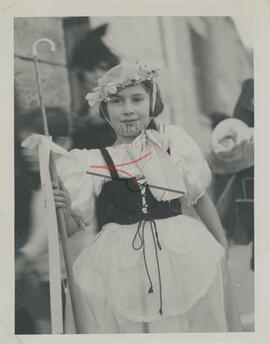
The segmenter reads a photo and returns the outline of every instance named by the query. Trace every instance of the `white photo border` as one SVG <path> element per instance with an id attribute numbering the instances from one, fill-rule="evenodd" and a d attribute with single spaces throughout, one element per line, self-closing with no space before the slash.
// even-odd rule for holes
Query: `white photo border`
<path id="1" fill-rule="evenodd" d="M 62 0 L 58 2 L 51 0 L 0 0 L 0 40 L 1 44 L 0 85 L 0 111 L 1 117 L 0 154 L 1 158 L 0 237 L 0 274 L 1 278 L 0 301 L 0 343 L 66 343 L 190 343 L 267 343 L 270 339 L 270 277 L 267 273 L 270 265 L 270 221 L 268 201 L 268 192 L 270 193 L 270 146 L 267 142 L 267 131 L 270 126 L 270 116 L 268 112 L 270 108 L 270 91 L 268 83 L 270 79 L 270 2 L 266 0 L 248 1 L 213 0 L 205 1 L 191 1 L 172 0 L 156 1 L 152 0 L 120 1 L 114 0 L 108 1 Z M 14 203 L 14 118 L 14 78 L 13 55 L 13 18 L 18 17 L 58 17 L 70 16 L 250 16 L 254 18 L 255 27 L 254 42 L 255 113 L 255 244 L 255 323 L 256 327 L 254 333 L 218 333 L 212 334 L 198 333 L 190 334 L 104 335 L 34 335 L 14 335 Z"/>

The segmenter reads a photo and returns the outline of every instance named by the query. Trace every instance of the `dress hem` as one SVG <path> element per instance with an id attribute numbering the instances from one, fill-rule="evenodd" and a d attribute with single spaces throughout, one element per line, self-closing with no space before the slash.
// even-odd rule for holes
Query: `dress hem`
<path id="1" fill-rule="evenodd" d="M 181 315 L 188 312 L 208 291 L 214 279 L 218 277 L 219 275 L 219 270 L 220 268 L 218 267 L 215 275 L 211 277 L 205 285 L 201 290 L 184 308 L 172 310 L 173 311 L 166 312 L 166 314 L 160 315 L 159 314 L 157 309 L 157 315 L 155 316 L 147 316 L 149 317 L 132 315 L 128 312 L 124 310 L 120 307 L 111 302 L 112 307 L 124 317 L 132 321 L 139 322 L 153 322 L 175 316 Z M 222 290 L 223 292 L 223 288 L 222 286 Z M 164 313 L 164 308 L 163 311 Z"/>

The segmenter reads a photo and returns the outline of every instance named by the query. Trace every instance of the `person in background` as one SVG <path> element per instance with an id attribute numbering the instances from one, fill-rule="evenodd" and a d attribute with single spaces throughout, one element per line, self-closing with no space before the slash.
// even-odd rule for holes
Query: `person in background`
<path id="1" fill-rule="evenodd" d="M 22 115 L 18 105 L 17 97 L 15 92 L 14 105 L 14 179 L 15 193 L 14 201 L 15 205 L 14 210 L 14 232 L 15 242 L 14 240 L 15 250 L 15 261 L 19 263 L 15 265 L 16 284 L 15 282 L 15 334 L 33 334 L 37 333 L 37 329 L 34 318 L 29 309 L 29 305 L 27 301 L 31 295 L 32 289 L 28 287 L 27 282 L 23 275 L 18 272 L 24 268 L 20 262 L 20 250 L 26 243 L 29 237 L 31 218 L 30 209 L 33 193 L 32 193 L 34 181 L 31 172 L 20 147 L 20 135 L 19 135 L 22 125 L 21 119 Z"/>
<path id="2" fill-rule="evenodd" d="M 254 126 L 254 83 L 253 79 L 247 79 L 242 84 L 242 89 L 234 109 L 232 118 L 226 119 L 220 122 L 213 131 L 212 136 L 212 160 L 211 164 L 213 171 L 217 178 L 217 184 L 221 181 L 225 181 L 224 189 L 220 194 L 216 204 L 218 212 L 224 227 L 227 231 L 227 235 L 234 243 L 239 244 L 246 245 L 252 242 L 253 248 L 250 264 L 251 269 L 254 270 L 254 138 L 253 134 Z"/>
<path id="3" fill-rule="evenodd" d="M 112 144 L 115 139 L 115 135 L 113 131 L 106 121 L 97 112 L 92 109 L 85 103 L 84 98 L 87 93 L 97 86 L 98 79 L 109 69 L 119 63 L 119 59 L 104 42 L 103 38 L 106 33 L 108 28 L 108 24 L 104 24 L 90 31 L 83 36 L 74 47 L 70 66 L 76 70 L 81 85 L 82 103 L 77 115 L 73 122 L 74 124 L 72 132 L 73 148 L 89 148 L 87 149 L 103 147 Z"/>
<path id="4" fill-rule="evenodd" d="M 22 155 L 27 165 L 29 173 L 28 179 L 32 179 L 32 198 L 30 204 L 30 220 L 28 224 L 28 229 L 29 233 L 28 238 L 18 250 L 16 261 L 16 280 L 23 279 L 25 287 L 29 291 L 24 293 L 24 304 L 29 310 L 35 320 L 36 333 L 50 333 L 50 301 L 49 278 L 48 247 L 48 235 L 46 225 L 46 216 L 43 195 L 40 183 L 39 163 L 37 152 L 23 148 Z M 72 144 L 70 136 L 71 128 L 70 114 L 58 107 L 49 107 L 46 109 L 49 131 L 54 142 L 65 149 L 69 150 Z M 23 116 L 23 124 L 19 136 L 20 141 L 33 133 L 41 134 L 43 133 L 41 109 L 34 109 Z M 91 231 L 79 232 L 77 236 L 69 239 L 68 243 L 70 251 L 71 259 L 74 261 L 77 255 L 91 236 Z M 61 256 L 62 279 L 65 281 L 66 277 L 63 257 Z M 16 319 L 16 326 L 20 326 L 22 319 Z M 16 204 L 17 210 L 21 209 L 21 204 Z M 64 289 L 63 292 L 62 290 L 64 302 Z"/>
<path id="5" fill-rule="evenodd" d="M 21 151 L 19 138 L 17 136 L 15 131 L 14 159 L 15 175 L 15 210 L 14 208 L 15 216 L 15 225 L 14 229 L 15 233 L 15 259 L 17 263 L 15 267 L 16 269 L 15 302 L 15 334 L 35 334 L 37 331 L 33 317 L 29 310 L 29 306 L 25 300 L 29 296 L 31 292 L 28 288 L 25 280 L 22 275 L 18 272 L 25 268 L 20 261 L 20 249 L 27 241 L 29 236 L 30 216 L 30 205 L 32 196 L 31 183 L 29 176 L 29 170 Z M 15 122 L 17 114 L 15 110 Z"/>
<path id="6" fill-rule="evenodd" d="M 231 176 L 225 175 L 227 176 L 222 176 L 218 174 L 215 174 L 215 170 L 213 174 L 212 191 L 212 199 L 215 204 L 223 191 L 230 177 Z M 213 112 L 209 114 L 210 119 L 211 123 L 211 126 L 212 132 L 218 124 L 222 121 L 231 117 L 227 114 L 223 112 L 217 111 L 213 111 Z"/>
<path id="7" fill-rule="evenodd" d="M 210 116 L 212 130 L 222 121 L 231 117 L 227 114 L 223 112 L 217 111 L 212 111 L 214 112 L 210 113 L 209 118 Z"/>
<path id="8" fill-rule="evenodd" d="M 243 121 L 248 127 L 253 128 L 254 128 L 254 80 L 252 79 L 247 79 L 243 81 L 240 95 L 234 109 L 233 113 L 233 117 Z"/>

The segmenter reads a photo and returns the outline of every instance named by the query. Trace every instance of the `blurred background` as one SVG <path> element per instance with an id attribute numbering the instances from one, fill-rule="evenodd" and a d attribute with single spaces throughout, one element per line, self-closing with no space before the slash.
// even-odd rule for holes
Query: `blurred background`
<path id="1" fill-rule="evenodd" d="M 14 18 L 14 76 L 15 98 L 15 208 L 16 258 L 18 274 L 16 276 L 16 333 L 50 333 L 48 278 L 41 278 L 39 268 L 33 268 L 26 272 L 30 259 L 29 240 L 34 247 L 33 232 L 37 231 L 33 226 L 43 226 L 32 219 L 41 211 L 32 208 L 37 199 L 36 190 L 40 190 L 38 170 L 35 158 L 22 151 L 18 143 L 32 132 L 41 132 L 39 105 L 31 49 L 35 40 L 46 36 L 56 43 L 56 53 L 50 53 L 46 45 L 39 47 L 40 70 L 42 79 L 42 92 L 45 104 L 51 114 L 49 121 L 50 130 L 57 142 L 67 148 L 95 148 L 111 144 L 113 139 L 112 133 L 102 118 L 96 113 L 90 112 L 84 96 L 95 87 L 98 79 L 107 70 L 123 60 L 133 62 L 140 61 L 160 68 L 160 84 L 166 109 L 160 116 L 161 121 L 178 125 L 187 130 L 200 146 L 207 160 L 211 162 L 210 136 L 213 129 L 222 120 L 232 117 L 240 118 L 250 127 L 254 127 L 253 88 L 249 85 L 253 78 L 253 47 L 252 32 L 253 24 L 251 18 L 238 17 L 62 17 Z M 229 230 L 228 217 L 235 217 L 234 208 L 230 213 L 226 213 L 227 233 L 231 245 L 229 263 L 245 331 L 254 331 L 254 257 L 252 257 L 254 231 L 253 222 L 253 196 L 240 196 L 243 200 L 239 218 L 248 216 L 249 220 L 248 224 L 241 223 L 241 233 Z M 209 190 L 216 204 L 229 179 L 234 173 L 224 172 L 221 179 L 214 175 L 213 184 Z M 19 260 L 22 251 L 28 256 L 28 264 Z M 64 129 L 53 132 L 56 127 Z M 252 121 L 247 120 L 247 116 L 252 116 Z M 63 122 L 56 121 L 61 117 Z"/>

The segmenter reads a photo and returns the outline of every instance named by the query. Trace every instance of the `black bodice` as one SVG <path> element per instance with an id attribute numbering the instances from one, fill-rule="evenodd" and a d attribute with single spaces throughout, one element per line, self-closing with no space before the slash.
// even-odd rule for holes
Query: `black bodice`
<path id="1" fill-rule="evenodd" d="M 111 222 L 122 224 L 132 224 L 144 219 L 158 219 L 171 217 L 181 214 L 181 204 L 179 198 L 169 201 L 157 201 L 152 194 L 149 187 L 146 183 L 142 184 L 138 182 L 135 178 L 120 178 L 115 168 L 114 164 L 108 151 L 104 148 L 101 152 L 107 165 L 110 167 L 111 180 L 104 183 L 96 202 L 96 208 L 97 216 L 100 228 L 104 225 Z M 144 203 L 142 195 L 143 187 L 145 190 L 145 202 Z M 147 206 L 147 213 L 146 210 L 145 203 Z"/>

